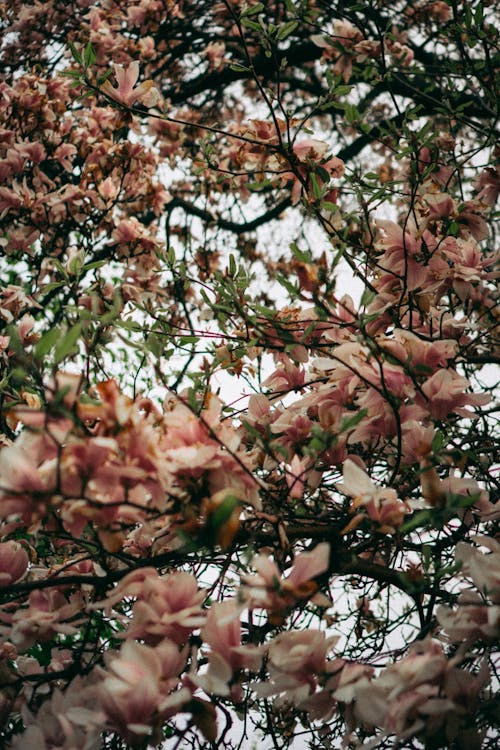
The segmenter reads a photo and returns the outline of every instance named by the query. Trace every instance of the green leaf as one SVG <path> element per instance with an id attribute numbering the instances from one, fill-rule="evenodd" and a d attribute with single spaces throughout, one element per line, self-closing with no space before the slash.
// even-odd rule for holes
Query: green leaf
<path id="1" fill-rule="evenodd" d="M 243 18 L 241 22 L 244 27 L 249 28 L 256 31 L 262 31 L 262 29 L 261 25 L 257 22 L 253 21 L 246 17 L 244 18 Z"/>
<path id="2" fill-rule="evenodd" d="M 252 70 L 247 66 L 246 66 L 236 63 L 234 63 L 230 65 L 230 69 L 236 72 L 249 72 Z"/>
<path id="3" fill-rule="evenodd" d="M 320 185 L 315 174 L 311 172 L 310 178 L 312 189 L 313 195 L 316 200 L 319 200 L 323 194 L 323 189 Z"/>
<path id="4" fill-rule="evenodd" d="M 368 288 L 365 288 L 362 295 L 360 303 L 361 308 L 362 307 L 367 306 L 372 302 L 376 295 L 376 293 Z"/>
<path id="5" fill-rule="evenodd" d="M 346 122 L 351 123 L 356 122 L 360 120 L 360 115 L 359 111 L 355 105 L 348 103 L 347 102 L 344 106 Z"/>
<path id="6" fill-rule="evenodd" d="M 271 184 L 271 180 L 269 179 L 264 179 L 264 180 L 252 182 L 248 183 L 247 186 L 248 189 L 254 192 L 258 192 L 263 190 Z"/>
<path id="7" fill-rule="evenodd" d="M 82 328 L 82 323 L 78 322 L 63 334 L 59 342 L 56 346 L 54 352 L 54 359 L 55 363 L 59 363 L 74 349 L 80 335 Z"/>
<path id="8" fill-rule="evenodd" d="M 300 249 L 294 241 L 290 245 L 290 249 L 295 257 L 301 262 L 306 263 L 311 263 L 311 256 L 310 252 L 305 252 Z"/>
<path id="9" fill-rule="evenodd" d="M 211 526 L 215 529 L 217 529 L 225 523 L 231 516 L 239 501 L 234 495 L 227 495 L 221 503 L 210 516 Z"/>
<path id="10" fill-rule="evenodd" d="M 200 338 L 200 337 L 193 335 L 189 336 L 182 336 L 179 340 L 179 346 L 183 346 L 187 344 L 195 343 L 199 342 Z"/>
<path id="11" fill-rule="evenodd" d="M 117 323 L 123 329 L 135 332 L 141 332 L 143 329 L 141 325 L 135 321 L 129 319 L 126 320 L 118 320 Z"/>
<path id="12" fill-rule="evenodd" d="M 290 21 L 285 23 L 279 27 L 276 36 L 278 40 L 282 41 L 294 32 L 297 28 L 300 23 L 296 20 Z"/>
<path id="13" fill-rule="evenodd" d="M 433 512 L 431 509 L 419 511 L 413 514 L 409 520 L 400 527 L 400 533 L 405 533 L 411 531 L 416 528 L 422 526 L 426 526 L 432 523 L 433 517 Z"/>
<path id="14" fill-rule="evenodd" d="M 81 73 L 79 70 L 68 70 L 66 71 L 62 71 L 61 74 L 62 76 L 77 79 L 77 82 L 80 83 Z"/>
<path id="15" fill-rule="evenodd" d="M 57 327 L 53 327 L 45 333 L 42 336 L 34 347 L 34 358 L 37 360 L 41 359 L 55 346 L 61 335 L 61 330 Z"/>
<path id="16" fill-rule="evenodd" d="M 353 87 L 349 85 L 339 85 L 334 87 L 332 93 L 334 93 L 337 97 L 346 95 L 350 93 Z"/>
<path id="17" fill-rule="evenodd" d="M 97 261 L 89 263 L 84 265 L 82 270 L 85 272 L 96 269 L 100 268 L 105 265 L 106 265 L 108 261 L 103 260 L 101 261 Z"/>
<path id="18" fill-rule="evenodd" d="M 286 277 L 281 274 L 277 274 L 277 279 L 278 283 L 286 289 L 292 296 L 294 298 L 296 297 L 299 291 L 298 286 L 289 281 Z"/>
<path id="19" fill-rule="evenodd" d="M 91 67 L 96 61 L 96 55 L 92 45 L 89 41 L 84 49 L 83 54 L 83 60 L 85 68 Z"/>
<path id="20" fill-rule="evenodd" d="M 98 77 L 97 81 L 97 85 L 100 86 L 112 75 L 113 71 L 111 68 L 107 70 L 104 73 Z"/>
<path id="21" fill-rule="evenodd" d="M 74 60 L 79 64 L 81 65 L 82 63 L 82 58 L 81 54 L 77 49 L 74 44 L 70 41 L 68 41 L 68 47 Z"/>
<path id="22" fill-rule="evenodd" d="M 438 430 L 434 436 L 432 442 L 431 449 L 434 454 L 439 452 L 443 446 L 444 442 L 444 437 L 442 433 Z"/>
<path id="23" fill-rule="evenodd" d="M 42 287 L 42 294 L 46 294 L 55 289 L 65 286 L 65 282 L 60 281 L 62 282 L 51 282 Z"/>
<path id="24" fill-rule="evenodd" d="M 363 418 L 367 415 L 368 411 L 367 409 L 361 409 L 361 410 L 351 417 L 351 416 L 343 418 L 339 429 L 340 433 L 347 431 L 361 422 Z"/>
<path id="25" fill-rule="evenodd" d="M 240 19 L 247 18 L 250 16 L 256 15 L 265 9 L 264 3 L 256 3 L 256 4 L 247 8 L 241 12 Z"/>

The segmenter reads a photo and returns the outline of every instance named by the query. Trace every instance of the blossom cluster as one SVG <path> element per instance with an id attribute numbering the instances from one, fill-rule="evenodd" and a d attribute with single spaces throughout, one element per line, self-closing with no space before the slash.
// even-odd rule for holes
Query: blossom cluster
<path id="1" fill-rule="evenodd" d="M 492 750 L 498 680 L 497 647 L 500 634 L 500 561 L 492 367 L 499 362 L 497 270 L 493 225 L 500 186 L 499 151 L 493 140 L 495 32 L 490 4 L 432 0 L 362 3 L 153 0 L 9 1 L 0 6 L 0 634 L 0 745 L 13 749 L 74 750 L 193 746 L 230 750 L 234 716 L 284 747 L 302 735 L 312 747 L 416 747 Z"/>

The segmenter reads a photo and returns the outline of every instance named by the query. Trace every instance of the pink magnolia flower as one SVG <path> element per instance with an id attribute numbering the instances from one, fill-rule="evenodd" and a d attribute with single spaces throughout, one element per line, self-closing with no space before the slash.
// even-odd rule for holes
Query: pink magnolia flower
<path id="1" fill-rule="evenodd" d="M 242 696 L 241 687 L 236 683 L 229 687 L 229 683 L 240 670 L 249 669 L 254 672 L 258 671 L 262 663 L 263 655 L 262 649 L 256 646 L 248 645 L 242 645 L 242 641 L 240 617 L 242 606 L 233 600 L 213 604 L 209 611 L 205 625 L 201 631 L 202 640 L 209 645 L 211 649 L 208 659 L 209 663 L 208 669 L 205 673 L 196 675 L 192 674 L 189 678 L 192 683 L 204 689 L 208 694 L 213 693 L 217 695 L 226 696 L 230 695 L 236 701 L 240 701 Z"/>
<path id="2" fill-rule="evenodd" d="M 115 64 L 113 65 L 117 86 L 113 86 L 109 80 L 105 81 L 101 88 L 104 93 L 119 102 L 129 107 L 133 106 L 138 101 L 148 107 L 154 106 L 160 99 L 160 95 L 157 89 L 155 88 L 152 80 L 145 81 L 136 86 L 139 76 L 139 61 L 134 61 L 125 66 Z"/>
<path id="3" fill-rule="evenodd" d="M 428 638 L 412 644 L 407 655 L 400 660 L 386 667 L 376 679 L 362 681 L 357 685 L 352 712 L 356 721 L 366 726 L 383 728 L 385 734 L 393 734 L 401 740 L 421 733 L 426 735 L 441 734 L 444 728 L 450 743 L 470 720 L 469 711 L 475 712 L 474 704 L 489 678 L 487 665 L 484 661 L 476 677 L 456 666 L 462 658 L 458 655 L 452 659 L 447 659 L 440 644 Z M 463 747 L 479 747 L 476 736 L 470 736 L 471 744 L 462 744 Z"/>
<path id="4" fill-rule="evenodd" d="M 293 499 L 299 499 L 303 497 L 305 486 L 305 479 L 307 475 L 307 469 L 306 467 L 309 461 L 296 455 L 294 455 L 285 476 L 289 491 L 289 497 Z"/>
<path id="5" fill-rule="evenodd" d="M 275 700 L 275 705 L 291 704 L 303 709 L 311 710 L 312 704 L 311 699 L 320 698 L 323 714 L 328 714 L 335 702 L 330 695 L 326 696 L 326 706 L 321 692 L 317 692 L 321 679 L 329 673 L 330 669 L 338 669 L 337 660 L 327 662 L 327 657 L 338 641 L 338 636 L 327 637 L 323 631 L 315 630 L 289 631 L 281 633 L 270 642 L 268 649 L 268 661 L 269 681 L 265 683 L 254 683 L 252 687 L 259 697 L 278 696 Z"/>
<path id="6" fill-rule="evenodd" d="M 380 264 L 389 274 L 405 278 L 408 289 L 413 291 L 426 283 L 429 273 L 421 255 L 422 244 L 417 231 L 413 228 L 408 227 L 404 229 L 391 220 L 377 219 L 376 224 L 379 233 L 376 242 L 376 248 L 384 253 Z"/>
<path id="7" fill-rule="evenodd" d="M 387 50 L 396 62 L 396 64 L 408 66 L 413 62 L 414 57 L 414 53 L 408 46 L 397 41 L 391 41 L 389 38 L 386 42 Z"/>
<path id="8" fill-rule="evenodd" d="M 186 687 L 176 691 L 179 681 L 179 675 L 185 665 L 187 654 L 186 650 L 181 651 L 167 639 L 154 648 L 128 639 L 123 645 L 118 655 L 109 656 L 107 660 L 108 669 L 103 674 L 104 678 L 99 692 L 100 702 L 109 723 L 128 742 L 134 745 L 140 739 L 144 739 L 151 735 L 155 726 L 160 725 L 168 715 L 175 713 L 191 698 L 191 693 Z"/>
<path id="9" fill-rule="evenodd" d="M 421 373 L 430 370 L 446 367 L 449 360 L 453 358 L 458 348 L 457 340 L 447 339 L 441 339 L 431 342 L 427 341 L 410 331 L 398 329 L 394 331 L 394 339 L 387 339 L 380 342 L 382 347 L 392 353 L 414 370 Z"/>
<path id="10" fill-rule="evenodd" d="M 441 269 L 437 267 L 435 275 L 443 280 L 443 286 L 451 281 L 454 290 L 459 297 L 464 300 L 481 292 L 483 282 L 492 279 L 497 278 L 498 272 L 489 272 L 488 268 L 494 268 L 498 259 L 498 254 L 483 253 L 476 240 L 471 237 L 447 238 L 441 247 L 447 261 Z M 435 255 L 430 264 L 434 264 Z"/>
<path id="11" fill-rule="evenodd" d="M 477 200 L 481 201 L 485 204 L 490 207 L 494 206 L 500 192 L 500 165 L 495 168 L 488 168 L 480 174 L 476 182 L 476 187 L 478 191 Z"/>
<path id="12" fill-rule="evenodd" d="M 244 421 L 250 425 L 261 433 L 265 432 L 266 426 L 271 422 L 273 418 L 271 414 L 271 405 L 267 397 L 262 394 L 252 394 L 249 399 L 247 412 Z"/>
<path id="13" fill-rule="evenodd" d="M 224 42 L 212 42 L 207 45 L 204 52 L 208 60 L 210 70 L 220 70 L 224 67 L 225 61 L 224 57 L 226 49 Z"/>
<path id="14" fill-rule="evenodd" d="M 127 575 L 108 597 L 107 601 L 98 605 L 109 608 L 126 597 L 135 597 L 136 600 L 132 608 L 132 618 L 123 637 L 142 638 L 146 643 L 154 645 L 167 637 L 179 645 L 185 642 L 190 634 L 206 622 L 201 606 L 206 594 L 203 590 L 199 591 L 196 579 L 190 574 L 183 572 L 159 576 L 154 568 L 142 568 Z"/>
<path id="15" fill-rule="evenodd" d="M 379 529 L 380 533 L 394 533 L 401 524 L 405 514 L 408 510 L 406 504 L 399 499 L 395 490 L 388 488 L 381 488 L 376 486 L 362 469 L 349 458 L 344 463 L 343 474 L 344 482 L 337 485 L 337 489 L 352 497 L 351 511 L 355 511 L 360 508 L 365 510 L 369 518 L 380 525 Z M 344 532 L 351 530 L 363 520 L 363 514 L 356 517 L 349 523 Z"/>
<path id="16" fill-rule="evenodd" d="M 363 41 L 363 36 L 359 30 L 348 21 L 342 20 L 335 20 L 333 26 L 333 32 L 332 36 L 313 35 L 310 40 L 318 46 L 325 49 L 324 55 L 326 59 L 335 61 L 333 68 L 334 73 L 341 76 L 346 83 L 350 79 L 352 72 L 352 64 L 353 60 L 356 56 L 354 52 L 358 44 Z"/>
<path id="17" fill-rule="evenodd" d="M 464 202 L 461 206 L 456 218 L 458 222 L 462 227 L 461 235 L 465 234 L 465 238 L 470 233 L 475 240 L 479 242 L 489 237 L 490 230 L 486 219 L 484 215 L 484 206 L 477 199 Z"/>
<path id="18" fill-rule="evenodd" d="M 368 665 L 351 662 L 345 662 L 339 659 L 334 661 L 339 662 L 339 669 L 328 680 L 326 684 L 327 688 L 333 690 L 333 698 L 344 703 L 350 703 L 355 699 L 357 690 L 360 684 L 365 684 L 374 675 L 374 668 Z M 330 669 L 333 673 L 334 662 Z"/>
<path id="19" fill-rule="evenodd" d="M 272 433 L 279 436 L 279 444 L 289 449 L 294 449 L 294 447 L 308 440 L 313 424 L 307 415 L 291 409 L 285 409 L 274 421 L 270 428 Z"/>
<path id="20" fill-rule="evenodd" d="M 24 547 L 18 542 L 12 540 L 0 544 L 0 587 L 7 586 L 20 580 L 25 574 L 27 570 L 29 561 L 27 553 Z"/>
<path id="21" fill-rule="evenodd" d="M 54 153 L 53 159 L 58 162 L 69 172 L 71 171 L 73 166 L 72 164 L 73 160 L 77 153 L 76 145 L 69 143 L 63 143 L 58 146 Z"/>
<path id="22" fill-rule="evenodd" d="M 489 553 L 485 553 L 469 544 L 462 542 L 458 543 L 455 554 L 456 561 L 462 564 L 463 570 L 473 581 L 478 590 L 496 604 L 500 604 L 500 544 L 496 539 L 481 535 L 472 536 L 473 541 L 489 550 Z"/>
<path id="23" fill-rule="evenodd" d="M 12 743 L 12 750 L 26 750 L 27 748 L 40 750 L 97 750 L 101 745 L 101 733 L 105 725 L 106 716 L 99 704 L 99 688 L 93 679 L 76 677 L 63 693 L 58 687 L 43 704 L 35 715 L 24 706 L 21 711 L 26 730 L 21 734 L 15 734 Z"/>
<path id="24" fill-rule="evenodd" d="M 452 642 L 459 643 L 463 641 L 470 643 L 478 641 L 497 641 L 500 635 L 500 606 L 485 602 L 483 598 L 477 593 L 472 591 L 464 591 L 459 596 L 456 608 L 441 606 L 437 609 L 436 616 L 438 623 L 448 636 Z"/>
<path id="25" fill-rule="evenodd" d="M 305 381 L 305 372 L 304 368 L 296 365 L 287 357 L 281 359 L 277 368 L 265 381 L 263 385 L 274 392 L 287 391 L 294 389 L 301 389 Z"/>
<path id="26" fill-rule="evenodd" d="M 6 518 L 13 514 L 18 514 L 27 520 L 37 517 L 45 512 L 45 503 L 56 486 L 57 478 L 57 466 L 54 460 L 57 448 L 54 441 L 41 434 L 23 432 L 14 444 L 5 447 L 0 450 L 0 494 L 1 504 L 0 517 Z M 17 417 L 21 416 L 19 408 L 15 413 Z"/>
<path id="27" fill-rule="evenodd" d="M 115 200 L 119 192 L 120 188 L 115 182 L 111 176 L 109 176 L 104 180 L 98 184 L 97 189 L 102 198 L 107 202 L 111 202 Z"/>
<path id="28" fill-rule="evenodd" d="M 443 419 L 453 412 L 463 416 L 470 417 L 472 412 L 462 407 L 484 405 L 490 401 L 488 394 L 470 394 L 465 391 L 470 385 L 467 379 L 457 374 L 454 370 L 442 369 L 432 375 L 422 386 L 422 390 L 427 400 L 426 404 L 418 394 L 416 400 L 429 410 L 430 415 L 436 419 Z"/>
<path id="29" fill-rule="evenodd" d="M 344 174 L 345 166 L 342 160 L 334 156 L 327 157 L 329 146 L 325 142 L 312 138 L 307 138 L 297 142 L 293 146 L 293 153 L 298 163 L 296 167 L 297 174 L 291 170 L 282 174 L 281 178 L 282 186 L 291 179 L 292 183 L 292 205 L 298 202 L 304 186 L 302 182 L 309 182 L 309 172 L 314 171 L 318 185 L 323 188 L 325 180 L 322 174 L 317 172 L 317 168 L 321 168 L 331 178 L 340 178 Z"/>
<path id="30" fill-rule="evenodd" d="M 231 423 L 220 421 L 222 404 L 212 393 L 206 398 L 206 407 L 198 418 L 180 399 L 165 405 L 165 413 L 163 421 L 165 435 L 159 446 L 169 472 L 176 475 L 181 483 L 205 476 L 211 499 L 216 505 L 222 495 L 217 494 L 224 492 L 226 496 L 230 494 L 255 506 L 259 507 L 258 485 L 252 471 L 254 456 L 240 449 L 242 436 Z"/>
<path id="31" fill-rule="evenodd" d="M 411 419 L 402 424 L 402 447 L 403 459 L 405 463 L 419 463 L 431 453 L 432 443 L 435 436 L 435 431 L 433 426 L 424 426 L 416 420 Z"/>
<path id="32" fill-rule="evenodd" d="M 428 699 L 438 694 L 439 684 L 447 670 L 448 663 L 441 646 L 437 642 L 428 640 L 414 643 L 407 656 L 386 667 L 376 679 L 361 681 L 358 685 L 355 694 L 354 712 L 357 719 L 367 725 L 383 727 L 390 733 L 395 733 L 399 736 L 410 727 L 409 735 L 424 725 L 418 714 L 418 709 L 423 706 Z"/>
<path id="33" fill-rule="evenodd" d="M 30 593 L 27 607 L 18 607 L 12 615 L 8 611 L 6 606 L 4 612 L 0 611 L 0 620 L 5 621 L 7 628 L 2 628 L 5 632 L 10 625 L 9 640 L 16 645 L 19 651 L 25 651 L 37 642 L 48 642 L 58 633 L 65 635 L 75 635 L 78 631 L 78 625 L 82 622 L 84 603 L 81 591 L 67 598 L 63 592 L 54 588 L 50 589 L 35 590 Z"/>
<path id="34" fill-rule="evenodd" d="M 259 669 L 262 661 L 262 652 L 257 646 L 242 646 L 241 624 L 240 620 L 241 606 L 234 599 L 213 604 L 209 610 L 205 624 L 201 631 L 202 638 L 210 647 L 212 651 L 221 655 L 228 663 L 233 671 L 243 668 L 248 668 L 255 672 Z"/>
<path id="35" fill-rule="evenodd" d="M 441 163 L 437 163 L 430 150 L 428 146 L 424 146 L 419 150 L 417 164 L 420 173 L 427 171 L 432 164 L 433 170 L 428 178 L 441 187 L 448 185 L 451 176 L 453 172 L 453 168 Z"/>
<path id="36" fill-rule="evenodd" d="M 240 128 L 240 134 L 259 141 L 267 143 L 277 143 L 278 139 L 276 128 L 277 125 L 282 134 L 286 132 L 287 124 L 283 119 L 278 118 L 275 120 L 262 120 L 254 119 L 250 120 Z"/>
<path id="37" fill-rule="evenodd" d="M 251 566 L 257 571 L 256 575 L 246 576 L 242 578 L 244 596 L 250 607 L 260 607 L 267 610 L 270 622 L 282 623 L 288 613 L 297 603 L 311 598 L 321 606 L 329 606 L 331 602 L 321 595 L 314 596 L 318 588 L 315 578 L 325 572 L 329 564 L 330 544 L 322 543 L 316 546 L 312 552 L 304 552 L 297 555 L 291 570 L 286 578 L 282 578 L 281 572 L 275 563 L 266 556 L 262 554 L 255 557 Z"/>

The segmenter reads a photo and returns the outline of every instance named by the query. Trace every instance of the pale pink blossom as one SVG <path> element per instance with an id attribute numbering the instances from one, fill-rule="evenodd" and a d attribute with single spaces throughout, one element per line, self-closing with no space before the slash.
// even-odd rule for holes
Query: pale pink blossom
<path id="1" fill-rule="evenodd" d="M 496 641 L 500 635 L 500 606 L 485 602 L 484 598 L 474 591 L 464 591 L 459 595 L 455 609 L 442 605 L 436 610 L 436 617 L 439 624 L 452 642 L 459 643 L 464 640 L 470 643 Z"/>
<path id="2" fill-rule="evenodd" d="M 283 578 L 281 573 L 275 562 L 263 554 L 257 555 L 252 562 L 252 566 L 256 571 L 256 575 L 242 577 L 243 595 L 249 606 L 263 608 L 267 610 L 270 621 L 278 623 L 282 622 L 288 613 L 297 603 L 314 597 L 313 601 L 317 601 L 318 605 L 328 607 L 331 603 L 327 598 L 317 593 L 318 587 L 315 578 L 325 572 L 328 568 L 329 563 L 330 545 L 326 543 L 320 543 L 310 552 L 303 552 L 296 556 L 293 566 L 287 576 Z"/>
<path id="3" fill-rule="evenodd" d="M 402 426 L 402 447 L 403 459 L 405 463 L 420 463 L 420 461 L 431 453 L 432 445 L 435 435 L 435 430 L 433 426 L 424 426 L 416 420 L 408 420 Z"/>
<path id="4" fill-rule="evenodd" d="M 352 662 L 345 662 L 339 660 L 340 663 L 336 672 L 328 680 L 326 684 L 327 688 L 332 690 L 335 699 L 344 703 L 350 703 L 355 699 L 359 685 L 367 683 L 368 679 L 372 677 L 374 673 L 374 668 L 368 665 Z M 329 670 L 333 672 L 333 667 L 338 665 L 333 664 Z"/>
<path id="5" fill-rule="evenodd" d="M 202 639 L 209 645 L 212 651 L 220 654 L 228 663 L 233 671 L 243 668 L 247 668 L 257 672 L 262 662 L 262 654 L 261 649 L 255 646 L 246 646 L 242 644 L 241 621 L 240 623 L 241 607 L 235 600 L 229 600 L 224 602 L 216 603 L 210 607 L 205 624 L 201 632 Z"/>
<path id="6" fill-rule="evenodd" d="M 365 510 L 368 517 L 379 524 L 381 533 L 393 533 L 401 524 L 408 509 L 405 503 L 398 498 L 395 489 L 377 487 L 369 478 L 365 471 L 350 459 L 345 460 L 343 470 L 343 484 L 337 484 L 337 489 L 353 498 L 351 506 L 353 512 L 360 508 Z M 362 520 L 362 515 L 352 520 L 346 529 L 349 530 Z"/>
<path id="7" fill-rule="evenodd" d="M 152 80 L 145 81 L 136 86 L 139 76 L 139 62 L 133 61 L 126 66 L 115 64 L 113 65 L 117 86 L 113 86 L 109 80 L 105 81 L 101 88 L 102 91 L 113 99 L 129 107 L 133 106 L 137 101 L 148 107 L 153 106 L 158 103 L 160 97 L 159 93 L 155 87 Z"/>
<path id="8" fill-rule="evenodd" d="M 431 416 L 437 419 L 443 419 L 453 412 L 463 416 L 471 417 L 471 412 L 464 406 L 478 406 L 486 404 L 491 400 L 488 394 L 475 394 L 467 393 L 466 390 L 469 386 L 467 379 L 457 374 L 454 370 L 442 369 L 432 375 L 422 386 L 422 390 L 427 400 L 423 405 L 427 407 Z M 420 402 L 420 395 L 416 400 Z"/>
<path id="9" fill-rule="evenodd" d="M 209 69 L 214 70 L 220 70 L 224 67 L 225 61 L 224 57 L 226 49 L 224 42 L 210 42 L 205 49 L 205 54 L 209 63 Z"/>
<path id="10" fill-rule="evenodd" d="M 44 512 L 44 500 L 48 498 L 56 486 L 57 476 L 57 467 L 54 461 L 56 447 L 55 442 L 45 439 L 43 435 L 23 432 L 14 444 L 0 449 L 0 482 L 1 516 L 6 518 L 13 514 L 17 514 L 27 519 Z"/>
<path id="11" fill-rule="evenodd" d="M 455 555 L 456 561 L 462 565 L 464 573 L 472 579 L 478 590 L 496 604 L 500 604 L 500 543 L 494 539 L 483 535 L 477 535 L 471 538 L 478 544 L 490 550 L 487 554 L 465 542 L 457 543 Z"/>
<path id="12" fill-rule="evenodd" d="M 2 628 L 6 633 L 10 627 L 9 639 L 16 645 L 19 651 L 25 651 L 37 642 L 49 642 L 56 634 L 71 635 L 76 634 L 84 616 L 84 602 L 82 593 L 78 591 L 68 597 L 56 588 L 33 590 L 30 594 L 26 606 L 17 608 L 11 616 L 8 605 L 4 606 L 4 612 L 0 612 L 0 621 L 6 622 L 6 628 Z"/>
<path id="13" fill-rule="evenodd" d="M 327 60 L 334 60 L 333 72 L 337 75 L 341 75 L 345 83 L 350 79 L 352 72 L 352 64 L 353 60 L 356 56 L 355 51 L 357 45 L 364 40 L 361 32 L 347 20 L 335 20 L 333 26 L 333 32 L 332 36 L 313 35 L 310 40 L 318 46 L 325 49 L 324 55 Z"/>
<path id="14" fill-rule="evenodd" d="M 481 201 L 489 207 L 493 207 L 495 204 L 500 192 L 500 166 L 495 167 L 497 168 L 492 167 L 485 170 L 481 173 L 476 181 L 476 187 L 478 191 L 477 200 Z"/>
<path id="15" fill-rule="evenodd" d="M 306 464 L 310 462 L 296 455 L 294 455 L 285 476 L 289 492 L 289 497 L 292 499 L 299 499 L 303 497 L 305 486 L 305 480 L 307 473 Z"/>
<path id="16" fill-rule="evenodd" d="M 386 667 L 376 679 L 360 682 L 357 688 L 354 709 L 357 719 L 367 724 L 386 728 L 389 733 L 395 733 L 399 736 L 410 727 L 410 734 L 422 728 L 424 723 L 418 714 L 418 709 L 424 705 L 429 698 L 438 694 L 438 686 L 448 667 L 448 662 L 438 642 L 428 639 L 412 646 L 407 656 Z"/>
<path id="17" fill-rule="evenodd" d="M 329 147 L 325 142 L 312 138 L 307 138 L 297 142 L 293 146 L 293 152 L 295 159 L 298 163 L 294 165 L 296 171 L 288 171 L 282 174 L 281 181 L 283 185 L 288 181 L 292 180 L 292 204 L 298 203 L 304 188 L 304 183 L 308 184 L 310 171 L 314 171 L 317 184 L 322 188 L 325 183 L 323 176 L 316 171 L 318 166 L 332 178 L 340 178 L 344 174 L 345 166 L 342 160 L 334 156 L 327 157 Z"/>
<path id="18" fill-rule="evenodd" d="M 226 696 L 230 694 L 236 699 L 241 699 L 240 691 L 235 684 L 231 690 L 228 683 L 241 669 L 248 669 L 254 672 L 258 671 L 262 663 L 263 655 L 262 649 L 256 646 L 242 644 L 242 638 L 240 617 L 242 608 L 234 599 L 213 604 L 208 613 L 205 625 L 201 631 L 201 637 L 210 647 L 208 671 L 202 674 L 190 676 L 191 681 L 198 686 L 203 688 L 207 693 L 213 692 L 218 695 Z"/>
<path id="19" fill-rule="evenodd" d="M 126 597 L 134 597 L 136 600 L 132 608 L 132 616 L 124 636 L 144 639 L 146 643 L 154 645 L 166 637 L 178 644 L 185 643 L 190 634 L 204 624 L 205 618 L 201 606 L 206 594 L 198 589 L 197 581 L 192 575 L 182 572 L 160 576 L 154 568 L 142 568 L 128 574 L 109 595 L 107 601 L 100 604 L 109 608 Z"/>
<path id="20" fill-rule="evenodd" d="M 381 266 L 389 273 L 405 279 L 408 289 L 413 290 L 425 285 L 428 276 L 428 271 L 421 255 L 422 249 L 421 241 L 416 232 L 411 232 L 408 227 L 404 229 L 391 220 L 377 219 L 376 224 L 379 233 L 376 242 L 376 248 L 382 252 Z"/>
<path id="21" fill-rule="evenodd" d="M 24 547 L 18 542 L 12 540 L 6 542 L 0 543 L 0 587 L 7 586 L 20 580 L 25 574 L 28 568 L 29 561 L 27 553 Z"/>
<path id="22" fill-rule="evenodd" d="M 99 750 L 101 746 L 101 733 L 104 728 L 106 716 L 98 702 L 98 687 L 92 679 L 76 677 L 64 691 L 56 688 L 50 697 L 43 702 L 38 712 L 34 714 L 23 705 L 22 715 L 26 728 L 23 733 L 15 735 L 11 744 L 12 750 L 24 750 L 28 748 L 35 750 L 88 750 Z"/>
<path id="23" fill-rule="evenodd" d="M 321 678 L 329 672 L 328 656 L 338 641 L 338 636 L 327 637 L 323 631 L 314 630 L 284 632 L 275 637 L 268 646 L 268 660 L 269 681 L 264 683 L 254 683 L 253 688 L 259 697 L 278 696 L 275 700 L 276 705 L 292 704 L 298 707 L 311 710 L 311 703 L 309 699 L 317 696 Z M 322 701 L 325 714 L 330 712 L 333 701 L 331 697 L 327 697 L 326 704 Z M 337 663 L 334 659 L 331 669 L 337 669 Z"/>
<path id="24" fill-rule="evenodd" d="M 108 723 L 128 742 L 134 744 L 140 739 L 150 736 L 155 725 L 159 725 L 168 716 L 180 709 L 191 697 L 190 691 L 185 688 L 178 690 L 179 676 L 185 665 L 187 654 L 185 650 L 181 651 L 167 640 L 160 642 L 155 649 L 128 639 L 123 645 L 118 655 L 110 655 L 107 659 L 107 669 L 103 674 L 104 678 L 100 690 L 100 703 L 106 715 Z"/>
<path id="25" fill-rule="evenodd" d="M 106 201 L 111 202 L 115 200 L 119 192 L 119 187 L 110 175 L 104 180 L 98 184 L 97 189 L 102 198 Z"/>
<path id="26" fill-rule="evenodd" d="M 66 171 L 70 172 L 73 167 L 72 163 L 77 153 L 76 145 L 69 143 L 63 143 L 58 146 L 54 153 L 53 158 L 63 166 Z"/>

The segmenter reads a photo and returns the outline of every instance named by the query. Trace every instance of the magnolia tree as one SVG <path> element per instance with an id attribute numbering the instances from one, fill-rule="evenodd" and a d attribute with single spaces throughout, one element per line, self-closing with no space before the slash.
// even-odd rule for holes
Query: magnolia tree
<path id="1" fill-rule="evenodd" d="M 180 0 L 8 1 L 1 5 L 0 88 L 0 429 L 0 706 L 2 746 L 19 750 L 90 750 L 94 748 L 269 748 L 494 748 L 498 739 L 496 648 L 500 631 L 500 541 L 496 524 L 494 365 L 498 363 L 493 211 L 500 186 L 495 147 L 498 65 L 494 4 L 486 0 L 331 0 Z"/>

